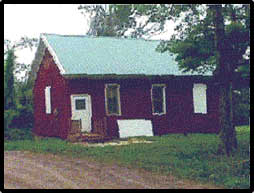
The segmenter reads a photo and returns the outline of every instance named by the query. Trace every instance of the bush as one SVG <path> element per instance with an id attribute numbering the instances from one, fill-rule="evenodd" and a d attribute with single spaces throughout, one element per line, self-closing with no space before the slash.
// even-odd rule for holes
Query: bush
<path id="1" fill-rule="evenodd" d="M 19 115 L 19 113 L 15 110 L 10 109 L 8 110 L 4 110 L 4 131 L 5 133 L 8 129 L 12 121 L 15 117 Z"/>
<path id="2" fill-rule="evenodd" d="M 4 136 L 5 140 L 29 140 L 33 139 L 32 133 L 31 133 L 30 129 L 21 129 L 13 128 L 9 128 L 6 132 L 5 130 Z"/>
<path id="3" fill-rule="evenodd" d="M 33 119 L 33 100 L 32 87 L 30 82 L 16 82 L 15 87 L 15 101 L 16 111 L 19 112 L 19 115 L 14 117 L 10 125 L 9 126 L 13 128 L 32 128 L 34 120 Z"/>
<path id="4" fill-rule="evenodd" d="M 22 105 L 18 106 L 17 111 L 19 112 L 17 117 L 16 115 L 12 120 L 9 126 L 9 127 L 14 128 L 31 128 L 33 127 L 33 123 L 34 119 L 32 110 L 31 110 L 26 106 L 20 106 Z"/>

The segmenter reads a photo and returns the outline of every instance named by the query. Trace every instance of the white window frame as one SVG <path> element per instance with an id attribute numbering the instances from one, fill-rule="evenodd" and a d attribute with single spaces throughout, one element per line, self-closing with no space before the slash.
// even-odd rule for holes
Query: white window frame
<path id="1" fill-rule="evenodd" d="M 152 84 L 151 92 L 151 96 L 152 110 L 152 115 L 162 115 L 166 114 L 166 94 L 165 89 L 166 91 L 166 85 L 164 84 Z M 155 87 L 163 87 L 163 112 L 161 113 L 155 113 L 154 111 L 153 96 L 153 88 Z"/>
<path id="2" fill-rule="evenodd" d="M 46 114 L 51 114 L 51 86 L 46 86 L 44 91 L 45 93 L 45 110 Z"/>
<path id="3" fill-rule="evenodd" d="M 119 116 L 123 115 L 121 113 L 121 107 L 120 92 L 120 85 L 115 83 L 108 83 L 110 84 L 105 84 L 104 92 L 105 98 L 105 105 L 106 115 L 109 116 Z M 109 114 L 108 109 L 107 92 L 106 94 L 107 90 L 107 88 L 110 86 L 115 86 L 117 87 L 118 103 L 119 114 L 115 113 L 110 113 Z"/>
<path id="4" fill-rule="evenodd" d="M 202 83 L 194 83 L 193 86 L 193 101 L 194 113 L 208 114 L 207 113 L 207 85 Z"/>

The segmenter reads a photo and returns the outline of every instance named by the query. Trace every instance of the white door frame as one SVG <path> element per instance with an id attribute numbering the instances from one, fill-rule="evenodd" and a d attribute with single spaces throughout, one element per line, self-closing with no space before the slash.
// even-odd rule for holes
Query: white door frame
<path id="1" fill-rule="evenodd" d="M 92 127 L 91 126 L 91 121 L 92 113 L 91 96 L 87 94 L 73 94 L 70 96 L 71 100 L 71 120 L 79 120 L 81 119 L 82 128 L 81 131 L 84 132 L 91 132 Z M 75 100 L 77 99 L 86 99 L 86 110 L 76 110 L 75 107 Z"/>

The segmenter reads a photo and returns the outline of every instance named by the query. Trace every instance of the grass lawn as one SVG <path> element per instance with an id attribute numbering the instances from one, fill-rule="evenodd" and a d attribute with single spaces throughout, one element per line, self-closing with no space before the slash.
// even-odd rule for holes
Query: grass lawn
<path id="1" fill-rule="evenodd" d="M 164 174 L 171 174 L 181 179 L 189 179 L 206 183 L 210 183 L 229 188 L 250 188 L 249 176 L 250 174 L 250 159 L 249 155 L 250 137 L 250 126 L 242 126 L 237 128 L 238 149 L 232 157 L 228 157 L 224 155 L 218 154 L 217 150 L 220 142 L 218 135 L 214 134 L 190 134 L 187 136 L 180 134 L 171 134 L 162 136 L 146 137 L 141 137 L 147 140 L 153 141 L 153 143 L 135 144 L 120 146 L 90 147 L 86 147 L 79 145 L 75 145 L 59 139 L 53 138 L 47 138 L 39 140 L 32 140 L 30 139 L 4 142 L 4 150 L 26 150 L 36 152 L 43 152 L 66 155 L 71 155 L 77 157 L 91 157 L 99 161 L 108 162 L 126 165 L 131 167 L 142 168 L 147 170 Z"/>

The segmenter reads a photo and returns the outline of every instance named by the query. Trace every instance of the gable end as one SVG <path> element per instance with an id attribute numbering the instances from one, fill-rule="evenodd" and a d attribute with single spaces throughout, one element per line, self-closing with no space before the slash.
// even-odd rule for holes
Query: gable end
<path id="1" fill-rule="evenodd" d="M 65 71 L 58 58 L 54 50 L 50 45 L 47 40 L 45 36 L 42 34 L 41 37 L 42 40 L 45 45 L 48 49 L 53 58 L 54 61 L 60 71 L 61 74 L 65 74 Z"/>

